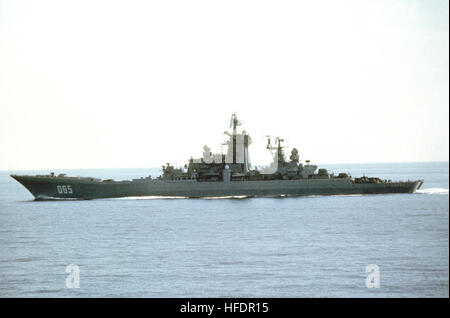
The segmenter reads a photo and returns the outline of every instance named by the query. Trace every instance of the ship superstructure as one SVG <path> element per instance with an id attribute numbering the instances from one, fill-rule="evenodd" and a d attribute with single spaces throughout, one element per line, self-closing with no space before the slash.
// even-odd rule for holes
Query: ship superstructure
<path id="1" fill-rule="evenodd" d="M 249 154 L 249 145 L 252 143 L 250 135 L 244 130 L 239 134 L 236 127 L 241 124 L 234 113 L 230 121 L 230 125 L 233 133 L 223 132 L 229 139 L 223 144 L 227 146 L 227 154 L 213 154 L 208 146 L 204 146 L 203 151 L 203 157 L 195 159 L 191 158 L 188 164 L 183 168 L 176 168 L 167 163 L 167 165 L 162 167 L 163 173 L 159 178 L 161 180 L 190 180 L 194 179 L 198 181 L 221 181 L 225 182 L 234 181 L 288 180 L 313 178 L 318 179 L 330 178 L 334 176 L 329 174 L 326 169 L 321 169 L 316 173 L 317 165 L 311 165 L 309 160 L 305 160 L 305 164 L 299 163 L 299 154 L 297 149 L 293 147 L 289 160 L 286 160 L 282 144 L 285 140 L 277 136 L 274 143 L 272 141 L 271 136 L 267 136 L 267 149 L 271 152 L 273 159 L 269 166 L 261 169 L 251 169 Z M 337 177 L 342 178 L 348 177 L 348 174 L 341 174 Z"/>

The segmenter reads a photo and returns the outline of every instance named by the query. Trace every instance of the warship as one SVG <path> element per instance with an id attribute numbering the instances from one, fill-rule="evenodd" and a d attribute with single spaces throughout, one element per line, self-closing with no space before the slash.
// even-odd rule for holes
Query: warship
<path id="1" fill-rule="evenodd" d="M 168 163 L 162 167 L 162 174 L 155 179 L 150 176 L 137 179 L 118 181 L 111 179 L 101 179 L 89 177 L 72 177 L 62 174 L 51 173 L 47 175 L 21 175 L 11 174 L 11 177 L 18 181 L 34 196 L 35 200 L 68 199 L 90 199 L 149 196 L 198 198 L 207 197 L 249 197 L 282 196 L 337 195 L 401 193 L 413 193 L 422 186 L 424 180 L 408 181 L 396 181 L 364 176 L 355 178 L 346 173 L 333 174 L 307 160 L 301 163 L 297 149 L 293 148 L 288 159 L 284 156 L 283 138 L 267 136 L 267 148 L 271 153 L 273 160 L 267 167 L 257 169 L 251 167 L 248 148 L 252 141 L 249 134 L 244 130 L 238 133 L 237 129 L 241 124 L 235 113 L 231 117 L 230 124 L 231 132 L 225 131 L 227 139 L 223 145 L 227 146 L 227 153 L 213 154 L 206 145 L 203 149 L 203 157 L 196 159 L 191 158 L 188 163 L 182 167 L 175 167 Z"/>

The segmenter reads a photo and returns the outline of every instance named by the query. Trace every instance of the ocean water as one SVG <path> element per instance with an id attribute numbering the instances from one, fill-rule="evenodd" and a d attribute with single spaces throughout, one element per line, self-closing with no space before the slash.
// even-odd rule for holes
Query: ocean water
<path id="1" fill-rule="evenodd" d="M 378 176 L 395 180 L 424 179 L 425 183 L 419 193 L 405 194 L 344 196 L 320 196 L 289 198 L 204 199 L 174 199 L 134 198 L 81 201 L 33 201 L 31 195 L 6 172 L 0 172 L 0 297 L 449 297 L 449 162 L 437 163 L 322 165 L 335 172 L 349 172 L 353 175 Z M 133 178 L 158 173 L 157 169 L 121 169 L 117 170 L 65 170 L 68 174 L 121 179 Z M 66 266 L 74 264 L 79 268 L 79 288 L 66 288 Z M 366 276 L 378 274 L 380 288 L 367 288 Z M 367 265 L 375 264 L 378 271 L 366 272 Z"/>

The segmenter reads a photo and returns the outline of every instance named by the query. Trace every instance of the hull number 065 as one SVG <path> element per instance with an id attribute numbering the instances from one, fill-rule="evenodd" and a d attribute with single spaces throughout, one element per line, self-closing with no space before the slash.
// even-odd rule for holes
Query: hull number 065
<path id="1" fill-rule="evenodd" d="M 70 185 L 57 185 L 57 190 L 59 194 L 71 194 L 73 193 L 72 189 Z"/>

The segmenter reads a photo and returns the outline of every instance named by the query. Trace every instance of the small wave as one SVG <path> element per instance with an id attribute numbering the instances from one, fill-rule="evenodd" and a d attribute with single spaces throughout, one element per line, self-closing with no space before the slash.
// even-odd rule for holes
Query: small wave
<path id="1" fill-rule="evenodd" d="M 41 294 L 42 293 L 58 293 L 63 291 L 65 289 L 61 289 L 62 288 L 58 289 L 43 289 L 37 290 L 37 293 Z"/>
<path id="2" fill-rule="evenodd" d="M 244 264 L 244 262 L 240 261 L 221 261 L 216 264 L 221 265 L 237 265 Z"/>
<path id="3" fill-rule="evenodd" d="M 428 188 L 426 189 L 421 189 L 416 191 L 417 193 L 424 194 L 433 194 L 444 195 L 448 195 L 449 193 L 449 189 L 441 188 Z"/>
<path id="4" fill-rule="evenodd" d="M 14 262 L 30 262 L 38 260 L 41 260 L 41 258 L 37 257 L 26 257 L 24 258 L 18 258 L 11 261 Z M 9 261 L 0 261 L 3 262 L 11 262 Z"/>

